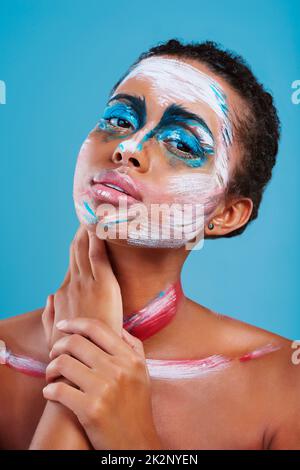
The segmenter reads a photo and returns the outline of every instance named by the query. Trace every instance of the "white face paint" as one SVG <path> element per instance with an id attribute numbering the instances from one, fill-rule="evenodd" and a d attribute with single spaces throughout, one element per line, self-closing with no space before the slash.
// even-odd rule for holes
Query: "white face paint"
<path id="1" fill-rule="evenodd" d="M 166 58 L 156 56 L 142 60 L 126 77 L 122 83 L 123 85 L 128 80 L 132 78 L 139 80 L 146 80 L 151 82 L 151 92 L 157 101 L 162 107 L 166 107 L 170 104 L 180 101 L 196 104 L 200 102 L 206 103 L 216 115 L 218 119 L 220 127 L 220 131 L 217 144 L 217 153 L 215 160 L 214 172 L 211 176 L 215 179 L 215 186 L 218 188 L 225 188 L 228 181 L 228 151 L 227 147 L 232 143 L 232 126 L 229 118 L 228 107 L 226 100 L 226 96 L 220 85 L 208 75 L 202 72 L 197 68 L 178 59 Z M 131 145 L 128 143 L 123 142 L 122 145 Z"/>
<path id="2" fill-rule="evenodd" d="M 122 140 L 117 148 L 121 153 L 136 156 L 143 151 L 144 142 L 149 139 L 149 151 L 154 161 L 157 151 L 161 157 L 161 151 L 171 166 L 165 166 L 162 172 L 162 184 L 158 183 L 150 191 L 144 190 L 143 201 L 147 210 L 141 213 L 139 219 L 128 222 L 127 242 L 133 245 L 149 247 L 179 247 L 185 245 L 199 234 L 204 234 L 204 225 L 215 209 L 226 187 L 228 180 L 229 146 L 232 142 L 232 129 L 225 95 L 220 85 L 208 75 L 189 64 L 178 59 L 159 57 L 151 57 L 143 60 L 130 71 L 119 85 L 110 101 L 117 93 L 127 92 L 126 85 L 130 80 L 145 81 L 149 87 L 152 100 L 163 113 L 168 106 L 178 103 L 186 109 L 190 108 L 205 121 L 201 113 L 201 102 L 204 115 L 213 115 L 214 132 L 194 122 L 186 122 L 201 138 L 204 150 L 208 149 L 206 155 L 209 164 L 197 167 L 186 158 L 179 159 L 172 153 L 171 158 L 167 153 L 164 139 L 156 135 L 149 136 L 159 122 L 147 121 L 143 128 L 129 132 L 123 129 L 121 134 Z M 195 214 L 200 214 L 197 209 L 182 217 L 180 210 L 161 221 L 154 217 L 149 220 L 152 205 L 166 203 L 171 204 L 175 203 L 183 206 L 187 204 L 195 206 L 202 205 L 202 220 L 195 220 Z M 90 220 L 90 224 L 96 225 L 96 232 L 100 239 L 104 236 L 101 223 L 97 224 L 99 209 L 90 199 L 87 204 L 75 198 L 77 211 L 81 219 Z M 171 229 L 172 237 L 160 238 L 150 238 L 151 229 L 158 233 L 160 227 L 165 234 Z M 120 170 L 124 175 L 130 169 L 123 162 L 120 167 L 112 171 Z M 119 220 L 113 215 L 109 220 L 115 227 L 120 227 Z M 179 239 L 176 234 L 183 230 L 187 235 Z M 174 135 L 181 136 L 176 129 L 177 124 L 174 119 Z M 107 169 L 109 162 L 103 162 L 103 169 Z M 197 230 L 188 230 L 192 225 Z M 122 221 L 127 220 L 122 213 Z M 111 238 L 108 230 L 106 237 Z M 130 174 L 134 177 L 134 170 Z M 104 126 L 102 130 L 107 133 Z"/>

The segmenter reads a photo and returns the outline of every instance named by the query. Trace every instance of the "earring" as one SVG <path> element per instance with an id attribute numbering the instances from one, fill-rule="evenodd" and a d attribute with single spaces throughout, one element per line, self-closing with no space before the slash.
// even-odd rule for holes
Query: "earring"
<path id="1" fill-rule="evenodd" d="M 211 221 L 208 225 L 208 229 L 211 230 L 213 230 L 214 226 L 214 225 Z"/>

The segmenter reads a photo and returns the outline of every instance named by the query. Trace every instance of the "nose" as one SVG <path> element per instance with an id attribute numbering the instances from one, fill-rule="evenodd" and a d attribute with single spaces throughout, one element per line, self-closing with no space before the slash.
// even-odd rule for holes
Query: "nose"
<path id="1" fill-rule="evenodd" d="M 134 167 L 141 172 L 145 172 L 148 170 L 149 162 L 144 150 L 142 150 L 142 144 L 134 140 L 127 140 L 120 143 L 115 150 L 112 156 L 112 161 L 115 163 L 130 167 Z"/>

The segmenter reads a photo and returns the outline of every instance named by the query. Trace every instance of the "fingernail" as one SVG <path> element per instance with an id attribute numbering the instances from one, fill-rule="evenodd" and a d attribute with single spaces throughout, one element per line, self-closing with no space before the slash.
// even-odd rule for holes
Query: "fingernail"
<path id="1" fill-rule="evenodd" d="M 67 320 L 62 320 L 56 323 L 56 327 L 59 329 L 63 329 L 66 328 L 68 323 Z"/>

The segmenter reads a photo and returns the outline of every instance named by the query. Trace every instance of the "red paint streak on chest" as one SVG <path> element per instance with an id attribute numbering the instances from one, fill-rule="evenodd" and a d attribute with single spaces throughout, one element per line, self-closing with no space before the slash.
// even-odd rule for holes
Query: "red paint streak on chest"
<path id="1" fill-rule="evenodd" d="M 259 358 L 269 353 L 277 350 L 280 349 L 280 345 L 274 345 L 270 343 L 261 347 L 238 358 L 240 362 L 246 362 L 255 359 Z"/>

